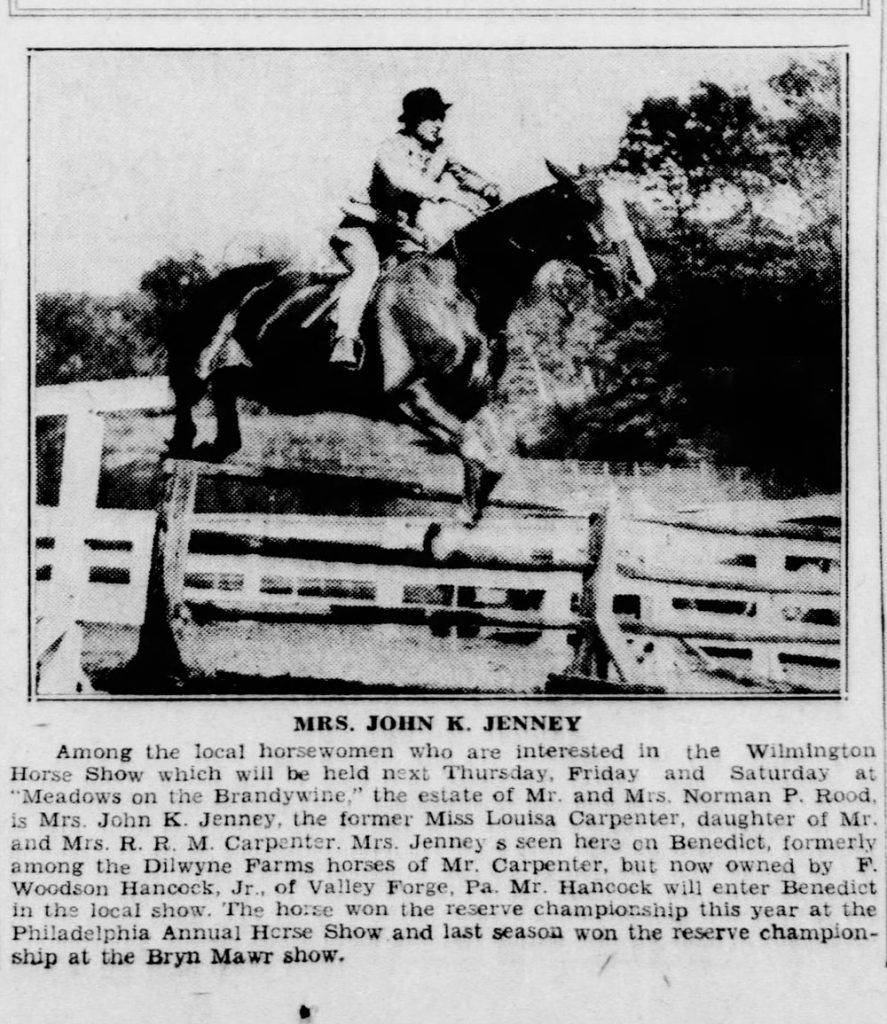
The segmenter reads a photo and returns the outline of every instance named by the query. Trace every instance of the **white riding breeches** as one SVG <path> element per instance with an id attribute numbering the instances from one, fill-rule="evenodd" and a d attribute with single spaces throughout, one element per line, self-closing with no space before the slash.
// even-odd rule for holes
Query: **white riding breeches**
<path id="1" fill-rule="evenodd" d="M 358 340 L 364 313 L 380 273 L 380 260 L 373 238 L 366 228 L 355 226 L 339 228 L 333 236 L 331 244 L 339 257 L 349 270 L 349 276 L 341 282 L 334 316 L 338 335 L 349 340 Z"/>

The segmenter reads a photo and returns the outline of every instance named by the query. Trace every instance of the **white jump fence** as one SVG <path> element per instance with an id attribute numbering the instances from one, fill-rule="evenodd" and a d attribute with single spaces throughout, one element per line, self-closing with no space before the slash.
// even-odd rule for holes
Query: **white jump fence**
<path id="1" fill-rule="evenodd" d="M 670 680 L 680 677 L 682 693 L 716 693 L 731 680 L 730 691 L 836 693 L 840 689 L 842 661 L 842 585 L 841 520 L 837 495 L 785 501 L 734 503 L 693 508 L 663 516 L 652 511 L 612 521 L 593 585 L 594 617 L 621 686 L 668 692 Z M 589 672 L 587 663 L 578 670 Z"/>
<path id="2" fill-rule="evenodd" d="M 455 498 L 412 483 L 383 482 L 396 496 L 393 514 L 239 513 L 196 508 L 201 481 L 246 480 L 310 492 L 368 476 L 367 466 L 350 478 L 340 470 L 275 475 L 268 467 L 169 461 L 164 467 L 164 495 L 157 511 L 97 508 L 107 413 L 172 408 L 166 379 L 149 378 L 36 388 L 36 416 L 66 418 L 58 502 L 34 507 L 35 621 L 33 655 L 38 694 L 66 696 L 93 689 L 84 667 L 84 626 L 105 623 L 143 632 L 159 667 L 177 661 L 185 676 L 222 670 L 356 681 L 367 674 L 396 688 L 412 679 L 445 690 L 461 683 L 474 692 L 683 693 L 837 691 L 841 667 L 841 530 L 836 498 L 698 507 L 675 514 L 620 514 L 608 471 L 566 470 L 588 496 L 579 508 L 499 500 L 475 531 L 460 530 L 451 521 Z M 231 641 L 231 622 L 260 624 Z M 406 501 L 432 501 L 429 508 L 402 514 Z M 266 647 L 278 647 L 277 668 L 267 668 Z M 219 655 L 216 664 L 193 656 L 194 648 Z M 297 623 L 281 644 L 278 623 Z"/>
<path id="3" fill-rule="evenodd" d="M 143 621 L 156 513 L 148 511 L 104 510 L 96 507 L 101 472 L 106 412 L 172 408 L 173 400 L 166 378 L 144 378 L 133 380 L 90 382 L 72 385 L 47 386 L 35 388 L 35 416 L 65 417 L 63 452 L 57 505 L 34 505 L 33 533 L 36 594 L 32 649 L 38 691 L 56 693 L 77 692 L 90 687 L 82 669 L 83 623 L 89 621 L 138 625 Z"/>

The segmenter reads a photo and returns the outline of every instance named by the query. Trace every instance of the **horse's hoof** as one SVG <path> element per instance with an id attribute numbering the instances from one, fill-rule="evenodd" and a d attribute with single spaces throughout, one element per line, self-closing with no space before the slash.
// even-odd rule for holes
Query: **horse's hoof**
<path id="1" fill-rule="evenodd" d="M 497 469 L 484 468 L 481 477 L 480 488 L 484 502 L 491 496 L 492 492 L 504 475 L 503 472 Z"/>
<path id="2" fill-rule="evenodd" d="M 216 445 L 205 443 L 193 449 L 190 456 L 194 460 L 199 461 L 215 463 L 223 461 L 226 456 L 219 449 Z"/>
<path id="3" fill-rule="evenodd" d="M 473 529 L 479 522 L 482 514 L 480 509 L 474 509 L 463 506 L 459 509 L 456 518 L 457 522 L 463 527 L 467 529 Z"/>
<path id="4" fill-rule="evenodd" d="M 171 440 L 168 444 L 165 451 L 165 457 L 173 459 L 187 459 L 194 458 L 192 443 L 183 441 L 177 442 Z"/>

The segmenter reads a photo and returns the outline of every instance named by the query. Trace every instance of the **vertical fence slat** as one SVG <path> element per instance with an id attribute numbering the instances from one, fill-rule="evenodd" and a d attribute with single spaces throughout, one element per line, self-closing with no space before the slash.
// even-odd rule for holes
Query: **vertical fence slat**
<path id="1" fill-rule="evenodd" d="M 67 411 L 58 515 L 62 528 L 56 532 L 51 589 L 41 599 L 39 641 L 43 649 L 36 652 L 37 681 L 42 694 L 80 693 L 88 683 L 82 668 L 82 627 L 78 618 L 83 590 L 87 583 L 85 570 L 84 541 L 91 522 L 97 498 L 104 432 L 104 421 L 101 415 L 85 406 Z"/>

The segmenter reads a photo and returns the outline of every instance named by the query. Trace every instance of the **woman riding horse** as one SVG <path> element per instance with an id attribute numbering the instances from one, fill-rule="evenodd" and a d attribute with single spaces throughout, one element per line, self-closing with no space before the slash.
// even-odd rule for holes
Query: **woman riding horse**
<path id="1" fill-rule="evenodd" d="M 344 217 L 330 243 L 351 273 L 341 285 L 334 314 L 337 332 L 330 359 L 344 368 L 357 369 L 360 364 L 360 333 L 363 316 L 379 276 L 381 266 L 439 247 L 457 227 L 452 222 L 446 227 L 435 225 L 434 205 L 443 203 L 461 210 L 463 224 L 499 202 L 499 189 L 447 156 L 443 148 L 443 125 L 449 105 L 435 88 L 421 88 L 408 93 L 403 100 L 400 131 L 381 146 L 375 162 L 367 197 L 353 197 L 343 209 Z"/>
<path id="2" fill-rule="evenodd" d="M 358 371 L 346 371 L 330 361 L 331 324 L 319 311 L 328 310 L 334 283 L 311 275 L 286 275 L 269 263 L 227 270 L 206 285 L 170 328 L 167 339 L 170 378 L 177 400 L 173 449 L 179 454 L 190 454 L 195 430 L 191 411 L 209 383 L 218 425 L 216 441 L 194 454 L 219 460 L 241 447 L 236 397 L 247 394 L 273 409 L 293 414 L 336 410 L 387 420 L 408 422 L 461 458 L 465 471 L 464 519 L 474 524 L 504 468 L 505 451 L 487 405 L 505 364 L 505 329 L 509 316 L 545 264 L 554 260 L 572 262 L 623 295 L 641 295 L 655 277 L 626 211 L 617 183 L 601 172 L 575 176 L 550 164 L 556 183 L 499 208 L 457 231 L 443 248 L 411 257 L 383 276 L 361 322 L 361 336 L 367 355 Z M 241 365 L 219 368 L 205 380 L 197 370 L 225 318 L 234 318 L 233 332 L 244 354 Z"/>

